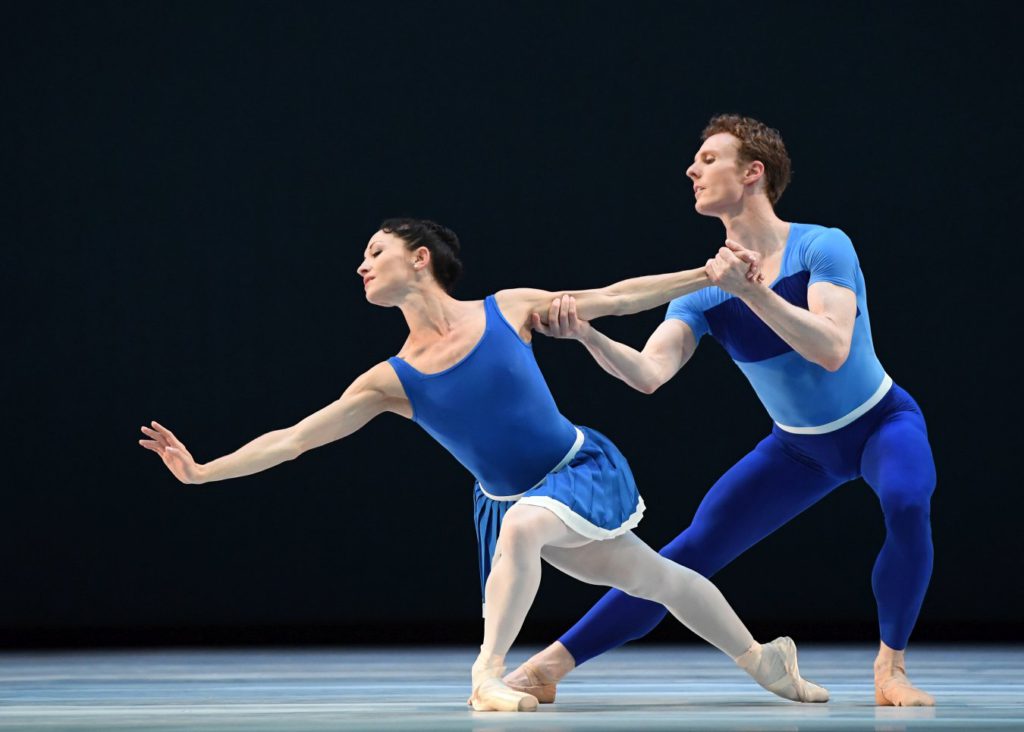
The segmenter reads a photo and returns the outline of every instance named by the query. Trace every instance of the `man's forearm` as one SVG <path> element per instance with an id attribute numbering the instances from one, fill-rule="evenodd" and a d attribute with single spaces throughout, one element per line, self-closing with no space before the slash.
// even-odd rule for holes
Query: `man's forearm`
<path id="1" fill-rule="evenodd" d="M 662 382 L 657 379 L 656 368 L 642 353 L 624 344 L 614 341 L 590 326 L 585 337 L 580 339 L 597 362 L 605 371 L 626 383 L 633 388 L 645 393 L 652 393 Z"/>
<path id="2" fill-rule="evenodd" d="M 741 298 L 760 319 L 766 323 L 777 335 L 805 359 L 832 371 L 836 370 L 844 363 L 849 350 L 849 342 L 844 338 L 838 325 L 828 318 L 791 304 L 767 287 L 759 287 L 749 293 L 745 293 Z"/>

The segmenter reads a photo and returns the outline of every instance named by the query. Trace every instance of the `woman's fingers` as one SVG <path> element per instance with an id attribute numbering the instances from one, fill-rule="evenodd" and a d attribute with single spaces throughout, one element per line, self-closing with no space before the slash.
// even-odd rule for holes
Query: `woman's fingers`
<path id="1" fill-rule="evenodd" d="M 150 450 L 162 455 L 165 448 L 158 442 L 154 440 L 141 440 L 141 439 L 137 442 L 143 447 Z"/>
<path id="2" fill-rule="evenodd" d="M 153 422 L 155 429 L 141 427 L 142 432 L 153 439 L 142 439 L 138 440 L 139 445 L 158 454 L 165 465 L 178 480 L 187 484 L 192 482 L 191 457 L 180 443 L 173 445 L 169 441 L 174 439 L 173 434 L 157 423 Z"/>
<path id="3" fill-rule="evenodd" d="M 142 426 L 141 431 L 153 440 L 158 442 L 165 443 L 166 439 L 158 432 L 152 429 Z"/>
<path id="4" fill-rule="evenodd" d="M 153 420 L 152 424 L 155 429 L 160 432 L 165 439 L 168 446 L 173 446 L 184 452 L 186 452 L 185 446 L 183 444 L 170 430 L 159 423 Z"/>
<path id="5" fill-rule="evenodd" d="M 169 443 L 179 443 L 179 442 L 175 435 L 167 428 L 155 421 L 152 421 L 151 424 L 153 428 L 164 436 Z"/>

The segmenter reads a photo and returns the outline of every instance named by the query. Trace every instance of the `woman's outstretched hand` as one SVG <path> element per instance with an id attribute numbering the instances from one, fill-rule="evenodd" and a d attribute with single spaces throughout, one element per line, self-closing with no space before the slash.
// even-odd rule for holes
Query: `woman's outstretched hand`
<path id="1" fill-rule="evenodd" d="M 143 447 L 157 453 L 174 476 L 184 484 L 203 483 L 202 466 L 197 464 L 182 442 L 176 438 L 172 432 L 153 420 L 151 428 L 143 426 L 141 430 L 149 439 L 140 439 L 139 444 Z"/>

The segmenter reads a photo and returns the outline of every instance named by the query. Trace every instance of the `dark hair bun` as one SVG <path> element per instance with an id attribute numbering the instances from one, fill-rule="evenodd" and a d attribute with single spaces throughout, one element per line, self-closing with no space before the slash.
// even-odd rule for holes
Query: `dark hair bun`
<path id="1" fill-rule="evenodd" d="M 463 268 L 460 259 L 460 242 L 454 231 L 436 222 L 429 220 L 409 218 L 392 218 L 384 221 L 380 226 L 381 230 L 399 237 L 406 242 L 407 248 L 412 250 L 420 246 L 426 246 L 431 253 L 432 271 L 436 280 L 448 293 L 452 292 L 455 283 L 461 275 Z"/>
<path id="2" fill-rule="evenodd" d="M 427 227 L 439 238 L 453 250 L 456 254 L 460 253 L 460 243 L 457 235 L 449 228 L 436 222 L 429 220 L 423 220 L 423 224 Z"/>

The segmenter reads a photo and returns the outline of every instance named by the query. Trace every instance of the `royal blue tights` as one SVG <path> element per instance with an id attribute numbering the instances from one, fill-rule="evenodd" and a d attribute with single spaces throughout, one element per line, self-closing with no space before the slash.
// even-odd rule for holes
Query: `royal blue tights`
<path id="1" fill-rule="evenodd" d="M 930 500 L 935 484 L 935 470 L 923 416 L 916 402 L 896 384 L 878 405 L 849 425 L 824 435 L 793 435 L 777 428 L 717 481 L 700 504 L 690 526 L 661 550 L 661 554 L 708 577 L 844 483 L 862 476 L 878 496 L 885 519 L 886 538 L 872 571 L 872 585 L 877 605 L 881 639 L 892 649 L 904 650 L 918 616 L 932 570 L 933 554 L 930 525 Z M 560 639 L 579 664 L 650 632 L 668 612 L 662 606 L 612 589 Z"/>

